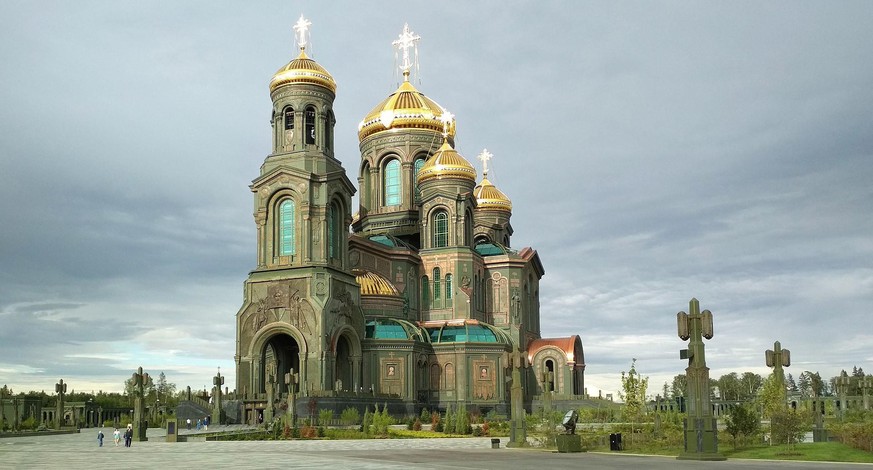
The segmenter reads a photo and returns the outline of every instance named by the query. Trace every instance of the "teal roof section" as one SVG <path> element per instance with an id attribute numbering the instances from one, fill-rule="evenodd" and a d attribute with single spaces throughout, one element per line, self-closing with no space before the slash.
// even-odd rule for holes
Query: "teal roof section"
<path id="1" fill-rule="evenodd" d="M 426 342 L 419 328 L 409 322 L 397 319 L 385 318 L 378 318 L 367 322 L 365 326 L 365 338 L 379 340 L 417 340 L 422 342 Z"/>
<path id="2" fill-rule="evenodd" d="M 512 252 L 508 248 L 496 243 L 483 243 L 475 246 L 475 251 L 479 254 L 484 257 L 489 256 L 502 255 Z"/>
<path id="3" fill-rule="evenodd" d="M 409 249 L 415 249 L 407 243 L 389 234 L 379 234 L 368 237 L 369 240 L 386 246 L 394 248 Z"/>
<path id="4" fill-rule="evenodd" d="M 481 343 L 508 344 L 508 339 L 494 328 L 489 325 L 477 322 L 465 322 L 462 324 L 445 324 L 437 326 L 425 326 L 431 342 L 435 344 L 442 343 Z"/>

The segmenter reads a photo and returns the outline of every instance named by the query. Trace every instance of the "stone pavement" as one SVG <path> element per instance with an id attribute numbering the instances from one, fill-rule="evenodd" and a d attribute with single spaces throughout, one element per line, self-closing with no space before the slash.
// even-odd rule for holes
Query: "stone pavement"
<path id="1" fill-rule="evenodd" d="M 600 453 L 563 454 L 529 449 L 508 449 L 503 446 L 507 439 L 501 438 L 501 449 L 491 449 L 490 438 L 444 439 L 337 440 L 184 442 L 166 443 L 163 429 L 149 429 L 149 442 L 133 442 L 132 448 L 115 447 L 111 439 L 106 439 L 103 447 L 97 447 L 96 430 L 86 429 L 78 434 L 0 439 L 0 469 L 55 468 L 72 469 L 124 467 L 133 468 L 171 468 L 194 467 L 205 469 L 224 468 L 318 468 L 367 470 L 372 469 L 537 469 L 544 470 L 574 468 L 652 470 L 712 468 L 752 470 L 777 469 L 873 469 L 873 465 L 735 460 L 720 462 L 679 461 L 674 458 Z M 188 432 L 182 428 L 181 435 L 197 435 L 195 431 Z"/>

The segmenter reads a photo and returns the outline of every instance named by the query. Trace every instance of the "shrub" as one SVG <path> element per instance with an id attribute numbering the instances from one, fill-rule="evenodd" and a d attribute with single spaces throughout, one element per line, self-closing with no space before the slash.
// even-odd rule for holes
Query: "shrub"
<path id="1" fill-rule="evenodd" d="M 420 431 L 422 428 L 422 424 L 421 422 L 417 417 L 412 425 L 412 430 L 416 431 Z"/>
<path id="2" fill-rule="evenodd" d="M 490 425 L 487 419 L 485 421 L 481 427 L 481 431 L 483 436 L 489 436 L 490 429 Z"/>
<path id="3" fill-rule="evenodd" d="M 434 429 L 441 421 L 441 415 L 440 413 L 435 411 L 435 412 L 431 413 L 430 416 L 430 420 L 432 428 L 432 430 L 436 430 Z"/>
<path id="4" fill-rule="evenodd" d="M 476 437 L 479 437 L 483 435 L 482 428 L 481 426 L 475 426 L 472 431 L 472 435 Z"/>
<path id="5" fill-rule="evenodd" d="M 311 439 L 317 437 L 318 433 L 316 428 L 310 425 L 304 425 L 300 430 L 300 438 Z"/>
<path id="6" fill-rule="evenodd" d="M 370 413 L 369 408 L 365 408 L 365 412 L 362 423 L 361 430 L 364 435 L 370 435 L 370 427 L 372 419 L 372 415 Z"/>
<path id="7" fill-rule="evenodd" d="M 342 422 L 347 425 L 354 425 L 360 422 L 360 414 L 357 408 L 349 407 L 342 411 L 341 418 Z"/>
<path id="8" fill-rule="evenodd" d="M 429 410 L 425 408 L 423 408 L 419 417 L 420 418 L 420 422 L 430 422 L 431 420 L 431 414 Z"/>
<path id="9" fill-rule="evenodd" d="M 330 425 L 330 423 L 333 418 L 333 410 L 327 409 L 323 409 L 318 411 L 318 422 L 321 426 L 325 426 Z"/>

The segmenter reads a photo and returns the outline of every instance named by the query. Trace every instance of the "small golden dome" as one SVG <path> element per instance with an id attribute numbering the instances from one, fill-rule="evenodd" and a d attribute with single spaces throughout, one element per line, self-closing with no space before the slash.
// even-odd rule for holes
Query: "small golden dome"
<path id="1" fill-rule="evenodd" d="M 374 108 L 359 124 L 359 140 L 361 141 L 370 135 L 391 129 L 412 128 L 430 129 L 441 134 L 444 130 L 444 125 L 440 118 L 445 112 L 441 106 L 418 91 L 409 81 L 405 80 L 396 91 Z M 455 132 L 453 120 L 448 129 L 448 135 L 454 136 Z"/>
<path id="2" fill-rule="evenodd" d="M 512 208 L 512 204 L 509 198 L 505 195 L 484 176 L 482 182 L 475 187 L 473 193 L 477 200 L 477 209 L 490 210 L 499 210 L 511 212 Z"/>
<path id="3" fill-rule="evenodd" d="M 356 281 L 361 287 L 361 296 L 385 296 L 400 297 L 399 291 L 396 288 L 390 281 L 380 274 L 360 269 L 356 269 L 352 271 L 356 277 Z"/>
<path id="4" fill-rule="evenodd" d="M 446 177 L 455 177 L 469 180 L 475 182 L 477 173 L 473 166 L 450 145 L 446 139 L 440 148 L 427 161 L 419 171 L 417 177 L 419 183 L 435 178 Z"/>
<path id="5" fill-rule="evenodd" d="M 316 62 L 308 57 L 302 49 L 300 55 L 276 72 L 270 82 L 270 93 L 273 93 L 277 88 L 294 83 L 307 83 L 321 86 L 328 89 L 334 94 L 336 91 L 336 82 L 329 72 Z"/>

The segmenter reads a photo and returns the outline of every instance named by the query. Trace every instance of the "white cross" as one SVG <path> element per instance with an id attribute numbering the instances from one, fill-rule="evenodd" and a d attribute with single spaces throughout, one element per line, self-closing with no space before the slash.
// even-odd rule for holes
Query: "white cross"
<path id="1" fill-rule="evenodd" d="M 483 151 L 476 157 L 481 160 L 483 164 L 483 177 L 487 177 L 488 170 L 487 163 L 493 156 L 487 149 L 483 149 Z"/>
<path id="2" fill-rule="evenodd" d="M 448 136 L 448 131 L 454 119 L 454 115 L 447 110 L 443 109 L 443 113 L 439 116 L 439 121 L 443 123 L 443 132 L 444 136 Z"/>
<path id="3" fill-rule="evenodd" d="M 393 41 L 392 44 L 402 51 L 403 57 L 403 62 L 399 65 L 404 74 L 408 74 L 412 65 L 410 57 L 409 49 L 413 47 L 415 42 L 421 39 L 420 36 L 415 35 L 409 28 L 407 23 L 405 24 L 402 32 L 399 36 L 398 40 Z"/>
<path id="4" fill-rule="evenodd" d="M 301 49 L 305 49 L 307 43 L 306 38 L 306 34 L 311 23 L 303 17 L 302 13 L 300 17 L 293 28 L 296 32 L 298 36 L 297 39 L 298 44 Z"/>

